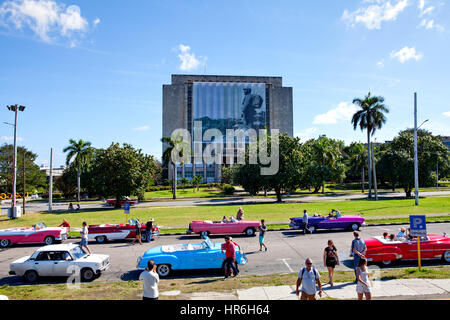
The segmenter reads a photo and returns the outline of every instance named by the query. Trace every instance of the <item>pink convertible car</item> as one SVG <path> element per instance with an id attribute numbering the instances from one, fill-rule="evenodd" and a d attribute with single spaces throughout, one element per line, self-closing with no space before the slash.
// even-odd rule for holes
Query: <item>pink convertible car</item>
<path id="1" fill-rule="evenodd" d="M 189 228 L 186 233 L 195 233 L 200 234 L 201 237 L 209 236 L 211 234 L 239 234 L 243 233 L 249 236 L 255 236 L 257 227 L 261 226 L 259 221 L 252 221 L 242 220 L 234 222 L 210 221 L 206 220 L 204 221 L 193 221 L 189 224 Z"/>
<path id="2" fill-rule="evenodd" d="M 35 224 L 31 227 L 25 228 L 13 228 L 0 230 L 0 247 L 5 248 L 12 244 L 19 243 L 44 243 L 45 245 L 49 245 L 53 244 L 57 241 L 65 241 L 68 237 L 68 228 L 64 227 L 47 227 L 43 222 Z"/>

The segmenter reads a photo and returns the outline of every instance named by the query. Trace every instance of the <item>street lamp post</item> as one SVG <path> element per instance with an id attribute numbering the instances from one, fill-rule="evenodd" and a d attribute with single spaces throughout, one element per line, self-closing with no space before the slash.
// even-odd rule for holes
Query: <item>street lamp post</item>
<path id="1" fill-rule="evenodd" d="M 11 217 L 15 217 L 16 215 L 16 184 L 17 162 L 17 127 L 18 111 L 24 111 L 25 107 L 20 105 L 20 106 L 16 104 L 17 105 L 13 105 L 7 106 L 8 110 L 15 112 L 14 133 L 14 141 L 13 162 L 13 171 L 12 180 L 13 186 L 12 194 Z"/>
<path id="2" fill-rule="evenodd" d="M 418 165 L 418 141 L 417 132 L 420 127 L 424 124 L 429 121 L 429 119 L 425 120 L 418 128 L 417 125 L 417 93 L 414 93 L 414 164 L 415 196 L 415 205 L 418 206 L 419 204 L 419 186 Z"/>

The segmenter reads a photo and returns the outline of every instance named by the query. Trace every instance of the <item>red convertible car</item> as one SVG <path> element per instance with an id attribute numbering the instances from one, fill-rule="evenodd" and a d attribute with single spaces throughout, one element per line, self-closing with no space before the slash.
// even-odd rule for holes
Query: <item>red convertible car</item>
<path id="1" fill-rule="evenodd" d="M 214 221 L 204 220 L 206 221 L 193 221 L 189 224 L 189 228 L 186 233 L 195 233 L 200 234 L 201 237 L 209 236 L 211 234 L 239 234 L 244 233 L 248 236 L 255 236 L 257 227 L 261 226 L 259 221 L 252 221 L 242 220 L 234 222 L 230 222 Z"/>
<path id="2" fill-rule="evenodd" d="M 88 240 L 96 240 L 97 243 L 103 243 L 109 240 L 115 240 L 134 239 L 136 236 L 136 223 L 134 219 L 130 219 L 126 225 L 122 224 L 109 224 L 93 225 L 89 225 L 88 230 Z M 157 225 L 152 225 L 152 240 L 156 239 L 159 235 L 160 231 Z M 141 228 L 141 241 L 147 241 L 146 236 L 145 229 L 146 231 L 146 225 L 142 223 Z"/>
<path id="3" fill-rule="evenodd" d="M 68 228 L 64 227 L 48 227 L 42 222 L 35 224 L 31 227 L 25 228 L 13 228 L 0 230 L 0 247 L 4 248 L 12 244 L 19 243 L 44 243 L 45 245 L 49 245 L 53 244 L 57 241 L 65 241 L 68 237 Z"/>
<path id="4" fill-rule="evenodd" d="M 417 249 L 417 239 L 401 241 L 395 241 L 385 240 L 381 236 L 365 240 L 367 248 L 366 256 L 367 260 L 373 263 L 378 263 L 384 266 L 390 266 L 393 262 L 401 260 L 418 260 Z M 421 255 L 421 259 L 426 260 L 437 259 L 441 259 L 445 262 L 450 263 L 450 239 L 446 234 L 442 235 L 435 235 L 429 234 L 426 239 L 424 238 L 420 241 Z"/>

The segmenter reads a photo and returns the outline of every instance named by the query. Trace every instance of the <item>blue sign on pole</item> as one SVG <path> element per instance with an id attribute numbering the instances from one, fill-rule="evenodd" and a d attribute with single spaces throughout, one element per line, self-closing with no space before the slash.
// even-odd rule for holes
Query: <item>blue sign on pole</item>
<path id="1" fill-rule="evenodd" d="M 124 214 L 129 214 L 130 212 L 130 204 L 129 202 L 125 202 L 124 205 Z"/>
<path id="2" fill-rule="evenodd" d="M 413 215 L 415 216 L 410 216 L 410 222 L 411 236 L 416 237 L 425 237 L 427 236 L 426 223 L 426 216 L 422 215 L 423 216 Z"/>

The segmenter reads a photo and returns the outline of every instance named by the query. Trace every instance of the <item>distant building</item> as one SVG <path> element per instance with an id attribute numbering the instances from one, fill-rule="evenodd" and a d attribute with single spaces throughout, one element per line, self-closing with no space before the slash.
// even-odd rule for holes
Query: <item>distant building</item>
<path id="1" fill-rule="evenodd" d="M 163 137 L 170 137 L 173 131 L 177 129 L 186 129 L 194 140 L 195 132 L 201 131 L 202 141 L 199 142 L 203 151 L 211 141 L 203 141 L 203 134 L 209 129 L 218 129 L 224 137 L 224 146 L 226 141 L 226 129 L 244 130 L 278 129 L 280 134 L 285 133 L 293 137 L 293 87 L 283 87 L 282 77 L 249 76 L 195 75 L 172 75 L 171 84 L 163 85 L 162 121 Z M 186 178 L 190 180 L 193 176 L 203 176 L 203 182 L 219 182 L 221 177 L 221 165 L 215 164 L 207 164 L 202 161 L 194 164 L 193 158 L 190 164 L 178 166 L 177 179 Z M 169 170 L 169 179 L 172 179 L 172 170 Z M 164 143 L 163 152 L 168 147 Z M 199 123 L 198 131 L 194 130 Z"/>
<path id="2" fill-rule="evenodd" d="M 59 166 L 61 167 L 56 168 L 52 168 L 52 176 L 54 177 L 58 177 L 62 175 L 64 171 L 67 167 L 63 165 Z M 49 180 L 50 172 L 50 167 L 49 167 L 45 165 L 41 165 L 40 168 L 41 171 L 45 171 L 47 177 L 47 181 Z"/>

